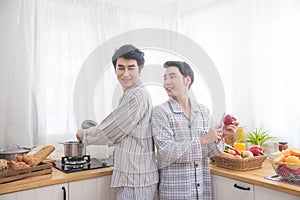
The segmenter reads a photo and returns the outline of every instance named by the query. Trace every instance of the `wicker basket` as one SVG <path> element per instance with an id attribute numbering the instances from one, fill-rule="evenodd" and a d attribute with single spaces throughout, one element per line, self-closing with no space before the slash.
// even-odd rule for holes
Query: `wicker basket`
<path id="1" fill-rule="evenodd" d="M 258 169 L 262 167 L 262 164 L 263 162 L 266 158 L 266 156 L 257 156 L 250 158 L 236 159 L 238 158 L 231 158 L 219 155 L 214 157 L 214 160 L 217 166 L 220 167 L 229 169 L 234 170 L 241 171 L 245 171 L 249 170 Z"/>

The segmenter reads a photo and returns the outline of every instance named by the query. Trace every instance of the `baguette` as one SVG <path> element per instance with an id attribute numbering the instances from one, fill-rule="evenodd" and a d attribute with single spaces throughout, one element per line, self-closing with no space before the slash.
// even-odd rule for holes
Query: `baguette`
<path id="1" fill-rule="evenodd" d="M 29 165 L 30 167 L 34 166 L 34 165 L 36 161 L 36 159 L 32 157 L 34 156 L 29 154 L 24 154 L 22 157 L 22 161 Z"/>
<path id="2" fill-rule="evenodd" d="M 51 145 L 47 145 L 45 146 L 44 146 L 38 150 L 35 154 L 33 154 L 32 158 L 32 162 L 29 164 L 32 166 L 37 166 L 39 164 L 52 153 L 55 149 L 55 147 Z"/>

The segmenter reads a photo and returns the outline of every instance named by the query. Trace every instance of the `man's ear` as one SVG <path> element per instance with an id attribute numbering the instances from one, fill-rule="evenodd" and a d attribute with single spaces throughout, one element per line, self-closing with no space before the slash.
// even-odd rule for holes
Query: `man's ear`
<path id="1" fill-rule="evenodd" d="M 185 79 L 185 85 L 188 86 L 191 84 L 191 77 L 190 76 L 186 76 Z"/>

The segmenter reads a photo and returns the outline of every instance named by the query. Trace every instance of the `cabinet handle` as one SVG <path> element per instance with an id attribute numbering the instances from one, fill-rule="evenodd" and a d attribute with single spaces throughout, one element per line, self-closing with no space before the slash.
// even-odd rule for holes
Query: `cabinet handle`
<path id="1" fill-rule="evenodd" d="M 246 187 L 248 188 L 240 186 L 235 183 L 234 186 L 236 188 L 243 190 L 249 190 L 250 192 L 250 187 Z"/>
<path id="2" fill-rule="evenodd" d="M 64 186 L 62 187 L 63 193 L 63 200 L 66 200 L 66 190 Z"/>

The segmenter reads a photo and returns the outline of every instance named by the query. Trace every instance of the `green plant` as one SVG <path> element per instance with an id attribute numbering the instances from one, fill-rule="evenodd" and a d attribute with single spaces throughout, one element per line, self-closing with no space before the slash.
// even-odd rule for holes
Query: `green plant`
<path id="1" fill-rule="evenodd" d="M 266 142 L 268 140 L 273 138 L 277 138 L 275 136 L 271 136 L 270 134 L 270 130 L 262 130 L 262 128 L 256 128 L 254 131 L 250 132 L 249 131 L 247 135 L 246 136 L 246 142 L 249 142 L 253 145 L 257 145 L 262 146 L 262 144 Z"/>

